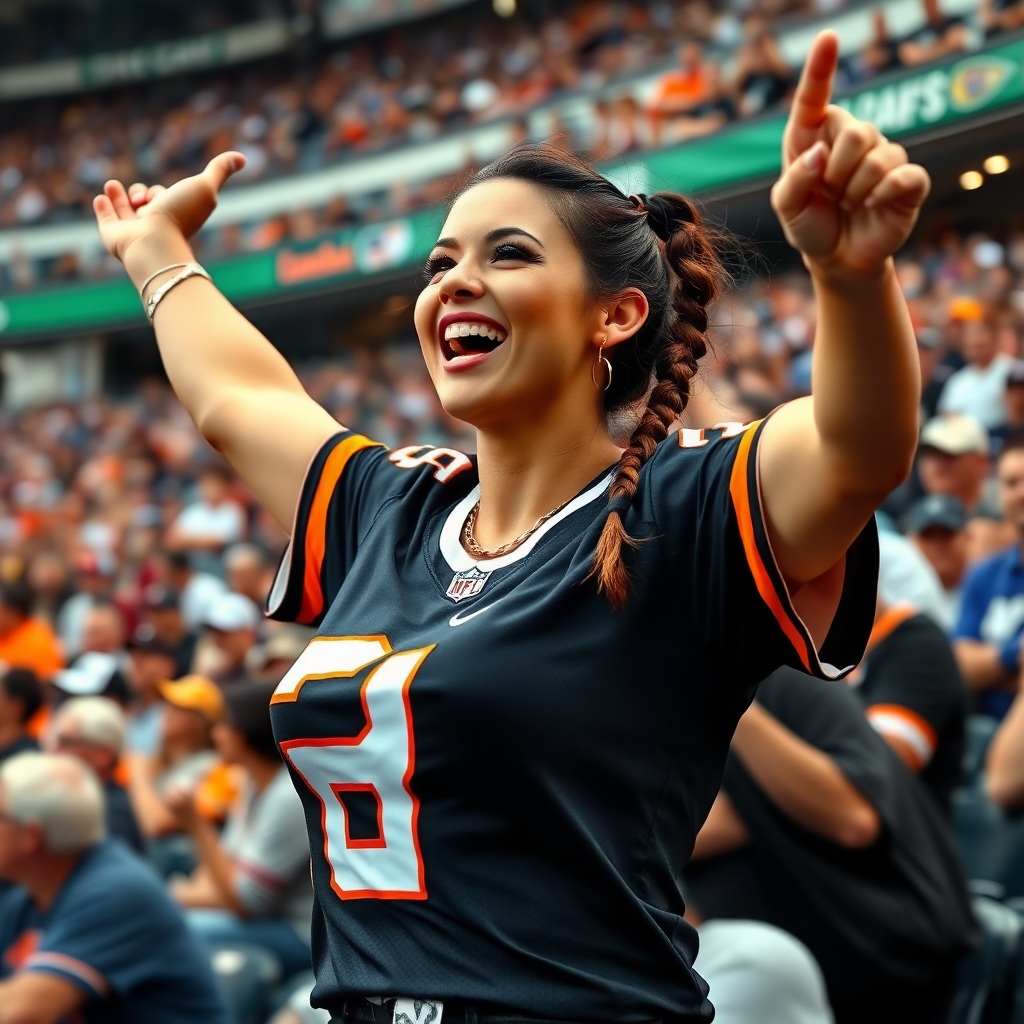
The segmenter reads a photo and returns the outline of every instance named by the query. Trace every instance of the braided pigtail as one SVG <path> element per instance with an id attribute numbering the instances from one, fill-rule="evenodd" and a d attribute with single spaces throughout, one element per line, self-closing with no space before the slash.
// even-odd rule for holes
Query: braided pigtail
<path id="1" fill-rule="evenodd" d="M 646 406 L 622 456 L 610 490 L 611 500 L 608 515 L 596 549 L 593 575 L 615 609 L 621 609 L 628 598 L 630 582 L 622 548 L 638 545 L 624 527 L 623 516 L 636 494 L 641 469 L 667 435 L 670 426 L 681 417 L 689 400 L 691 379 L 698 373 L 698 363 L 707 351 L 708 308 L 717 295 L 723 274 L 712 237 L 692 203 L 679 194 L 661 193 L 651 197 L 635 196 L 639 214 L 647 217 L 649 227 L 661 239 L 669 282 L 669 304 L 661 331 L 661 343 L 653 367 L 654 384 Z"/>

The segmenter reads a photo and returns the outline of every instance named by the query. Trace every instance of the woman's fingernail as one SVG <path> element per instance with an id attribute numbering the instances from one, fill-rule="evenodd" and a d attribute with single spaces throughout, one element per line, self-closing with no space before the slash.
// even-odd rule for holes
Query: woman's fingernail
<path id="1" fill-rule="evenodd" d="M 825 147 L 824 143 L 819 141 L 806 152 L 803 157 L 806 166 L 811 169 L 819 169 L 824 166 L 825 158 Z"/>

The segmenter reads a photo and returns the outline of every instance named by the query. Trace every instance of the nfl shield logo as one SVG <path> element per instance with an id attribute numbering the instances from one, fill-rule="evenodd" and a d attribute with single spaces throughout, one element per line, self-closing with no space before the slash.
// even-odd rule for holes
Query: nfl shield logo
<path id="1" fill-rule="evenodd" d="M 474 566 L 468 570 L 455 574 L 445 594 L 456 603 L 473 597 L 480 593 L 488 579 L 488 575 Z"/>

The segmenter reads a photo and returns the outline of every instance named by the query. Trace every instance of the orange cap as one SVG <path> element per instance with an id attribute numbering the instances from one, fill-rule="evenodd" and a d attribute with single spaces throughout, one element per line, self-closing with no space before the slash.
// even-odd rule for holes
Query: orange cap
<path id="1" fill-rule="evenodd" d="M 159 684 L 158 689 L 167 702 L 178 707 L 199 712 L 211 722 L 218 722 L 223 715 L 224 702 L 222 693 L 218 686 L 210 680 L 198 675 L 189 675 L 175 681 L 166 681 Z"/>
<path id="2" fill-rule="evenodd" d="M 983 319 L 984 313 L 982 305 L 976 298 L 969 296 L 956 296 L 950 300 L 948 310 L 950 318 L 954 321 L 976 321 Z"/>

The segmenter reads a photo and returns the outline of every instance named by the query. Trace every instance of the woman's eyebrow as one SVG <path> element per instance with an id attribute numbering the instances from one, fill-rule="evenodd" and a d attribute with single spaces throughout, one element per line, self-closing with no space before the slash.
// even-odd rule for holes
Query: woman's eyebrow
<path id="1" fill-rule="evenodd" d="M 542 248 L 544 248 L 543 243 L 529 232 L 517 227 L 501 227 L 488 232 L 483 241 L 492 243 L 502 238 L 512 235 L 521 235 L 529 238 Z M 434 244 L 434 248 L 459 248 L 458 241 L 453 237 L 448 236 L 438 239 Z"/>

